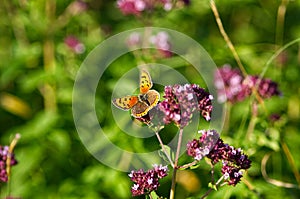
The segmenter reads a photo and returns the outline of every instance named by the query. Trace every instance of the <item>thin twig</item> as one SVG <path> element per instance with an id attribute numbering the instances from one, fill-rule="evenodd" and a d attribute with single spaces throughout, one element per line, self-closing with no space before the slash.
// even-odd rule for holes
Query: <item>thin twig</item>
<path id="1" fill-rule="evenodd" d="M 199 161 L 195 160 L 193 162 L 180 166 L 178 166 L 178 169 L 185 169 L 195 165 L 195 164 Z"/>
<path id="2" fill-rule="evenodd" d="M 269 158 L 271 154 L 272 153 L 269 153 L 267 154 L 263 157 L 261 165 L 261 169 L 262 175 L 267 182 L 274 185 L 279 187 L 292 188 L 298 188 L 299 190 L 300 186 L 298 185 L 297 185 L 289 183 L 284 182 L 270 178 L 269 177 L 267 174 L 266 169 L 266 165 Z"/>

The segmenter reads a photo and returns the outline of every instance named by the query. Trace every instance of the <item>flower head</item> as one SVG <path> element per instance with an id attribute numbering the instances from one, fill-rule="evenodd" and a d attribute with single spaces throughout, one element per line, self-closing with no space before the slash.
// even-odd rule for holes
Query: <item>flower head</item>
<path id="1" fill-rule="evenodd" d="M 179 126 L 183 127 L 190 123 L 194 111 L 199 111 L 206 120 L 210 120 L 210 116 L 212 109 L 212 103 L 211 105 L 212 96 L 203 89 L 197 85 L 193 84 L 184 84 L 186 85 L 181 85 L 165 86 L 165 91 L 164 96 L 165 100 L 160 103 L 159 106 L 160 110 L 164 112 L 165 116 L 163 121 L 167 124 L 173 122 Z"/>
<path id="2" fill-rule="evenodd" d="M 257 90 L 259 95 L 263 98 L 265 99 L 275 96 L 281 95 L 281 93 L 278 89 L 278 84 L 275 82 L 269 79 L 265 78 L 261 78 L 257 76 L 249 76 L 244 80 L 243 84 L 246 89 L 252 90 L 255 86 Z"/>
<path id="3" fill-rule="evenodd" d="M 243 153 L 241 149 L 236 149 L 232 146 L 225 144 L 221 138 L 219 138 L 219 134 L 215 130 L 211 130 L 207 131 L 199 131 L 203 134 L 199 139 L 195 139 L 191 141 L 187 144 L 187 155 L 194 157 L 194 159 L 200 161 L 204 156 L 210 159 L 213 166 L 219 162 L 223 162 L 222 172 L 225 178 L 229 185 L 235 186 L 240 180 L 242 176 L 242 169 L 249 169 L 251 165 L 251 160 L 248 159 L 248 156 Z"/>
<path id="4" fill-rule="evenodd" d="M 215 87 L 217 88 L 218 96 L 218 101 L 221 103 L 228 101 L 233 103 L 235 102 L 244 100 L 247 95 L 247 94 L 243 92 L 243 87 L 242 83 L 243 81 L 243 77 L 241 73 L 238 69 L 232 69 L 230 65 L 226 64 L 215 72 Z"/>
<path id="5" fill-rule="evenodd" d="M 261 78 L 257 76 L 248 75 L 246 78 L 243 77 L 239 69 L 232 69 L 230 65 L 225 65 L 218 69 L 215 73 L 215 87 L 217 88 L 218 96 L 218 101 L 222 103 L 226 101 L 233 103 L 244 100 L 252 94 L 254 87 L 257 90 L 259 95 L 264 99 L 281 94 L 278 88 L 277 83 L 269 79 L 265 78 Z"/>
<path id="6" fill-rule="evenodd" d="M 134 182 L 134 184 L 131 189 L 132 195 L 135 196 L 147 194 L 154 190 L 157 190 L 160 184 L 159 184 L 158 180 L 166 176 L 167 176 L 168 169 L 167 166 L 157 165 L 153 165 L 153 169 L 147 170 L 149 171 L 143 171 L 145 170 L 141 169 L 137 171 L 132 171 L 129 175 L 130 179 Z"/>
<path id="7" fill-rule="evenodd" d="M 194 157 L 194 159 L 199 161 L 200 160 L 204 157 L 207 156 L 215 145 L 217 140 L 219 139 L 219 134 L 214 130 L 211 130 L 207 131 L 199 131 L 202 135 L 199 139 L 195 139 L 187 143 L 187 154 L 190 156 Z"/>

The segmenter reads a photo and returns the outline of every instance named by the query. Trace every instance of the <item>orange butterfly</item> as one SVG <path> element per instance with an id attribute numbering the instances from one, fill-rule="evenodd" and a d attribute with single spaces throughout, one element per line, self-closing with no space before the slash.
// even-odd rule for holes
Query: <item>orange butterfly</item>
<path id="1" fill-rule="evenodd" d="M 127 110 L 131 109 L 131 115 L 136 118 L 139 118 L 145 116 L 152 108 L 156 106 L 160 98 L 160 94 L 155 90 L 149 90 L 152 88 L 153 84 L 151 78 L 149 74 L 146 70 L 142 70 L 140 74 L 140 94 L 136 96 L 137 95 L 129 95 L 124 97 L 118 98 L 113 99 L 112 103 L 117 107 L 123 110 Z"/>

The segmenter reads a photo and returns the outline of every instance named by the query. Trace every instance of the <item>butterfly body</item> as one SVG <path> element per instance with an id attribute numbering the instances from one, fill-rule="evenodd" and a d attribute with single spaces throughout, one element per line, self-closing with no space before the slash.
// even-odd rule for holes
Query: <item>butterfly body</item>
<path id="1" fill-rule="evenodd" d="M 160 98 L 160 97 L 159 93 L 155 90 L 150 90 L 153 84 L 151 78 L 149 74 L 146 70 L 142 70 L 140 76 L 140 94 L 136 96 L 135 95 L 131 96 L 129 95 L 124 97 L 118 98 L 116 98 L 112 101 L 115 106 L 123 110 L 127 110 L 131 109 L 131 115 L 136 118 L 142 117 L 146 115 L 152 108 L 156 106 Z"/>

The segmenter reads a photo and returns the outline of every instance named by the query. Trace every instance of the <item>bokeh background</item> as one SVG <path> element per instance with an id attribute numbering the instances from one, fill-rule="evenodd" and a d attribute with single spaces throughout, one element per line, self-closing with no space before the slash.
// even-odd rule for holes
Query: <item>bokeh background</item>
<path id="1" fill-rule="evenodd" d="M 0 9 L 0 140 L 2 145 L 8 145 L 16 133 L 20 133 L 22 137 L 15 149 L 16 158 L 19 163 L 12 168 L 12 174 L 10 183 L 0 183 L 1 199 L 9 195 L 22 198 L 69 198 L 131 198 L 130 187 L 132 185 L 126 173 L 116 171 L 98 162 L 83 146 L 76 131 L 72 115 L 72 91 L 77 71 L 85 58 L 93 48 L 110 36 L 126 30 L 145 26 L 145 22 L 133 16 L 124 16 L 117 8 L 116 1 L 110 0 L 69 1 L 41 0 L 16 0 L 12 1 L 2 0 Z M 231 106 L 230 120 L 226 130 L 221 136 L 224 140 L 237 148 L 241 147 L 250 157 L 253 163 L 245 177 L 247 181 L 239 184 L 235 187 L 223 187 L 218 191 L 212 192 L 209 198 L 281 198 L 299 198 L 300 172 L 300 125 L 299 121 L 300 113 L 300 42 L 295 42 L 272 61 L 264 76 L 278 83 L 283 95 L 264 101 L 269 114 L 262 113 L 256 119 L 256 124 L 251 139 L 246 139 L 246 134 L 251 118 L 251 102 L 246 100 Z M 266 64 L 279 48 L 292 41 L 300 38 L 300 0 L 236 0 L 234 1 L 216 1 L 224 27 L 232 41 L 248 73 L 253 75 L 262 72 Z M 150 19 L 151 25 L 180 31 L 198 41 L 207 51 L 219 67 L 227 63 L 236 68 L 236 62 L 220 33 L 209 5 L 209 1 L 191 0 L 191 5 L 169 12 L 161 11 L 152 15 Z M 99 122 L 105 124 L 106 130 L 114 142 L 125 149 L 129 149 L 133 146 L 124 141 L 125 135 L 116 127 L 111 115 L 110 97 L 118 78 L 138 64 L 135 57 L 129 54 L 123 57 L 104 73 L 100 81 L 96 101 L 98 106 L 105 107 L 98 111 Z M 198 198 L 208 189 L 207 185 L 210 180 L 210 167 L 203 162 L 203 167 L 183 172 L 178 177 L 177 198 Z M 179 71 L 195 83 L 201 84 L 201 80 L 192 77 L 194 69 L 174 57 L 159 60 L 165 63 L 170 63 Z M 153 141 L 136 140 L 135 145 L 143 151 L 152 150 L 158 146 L 152 146 Z M 158 193 L 167 197 L 172 179 L 167 178 L 162 181 Z M 262 160 L 270 155 L 267 164 L 263 164 L 270 178 L 278 180 L 274 183 L 263 177 L 261 172 Z M 275 122 L 269 119 L 272 113 L 281 116 Z M 286 188 L 287 183 L 294 184 L 295 188 Z M 166 135 L 163 139 L 168 140 L 171 135 Z M 175 131 L 170 126 L 168 131 Z"/>

